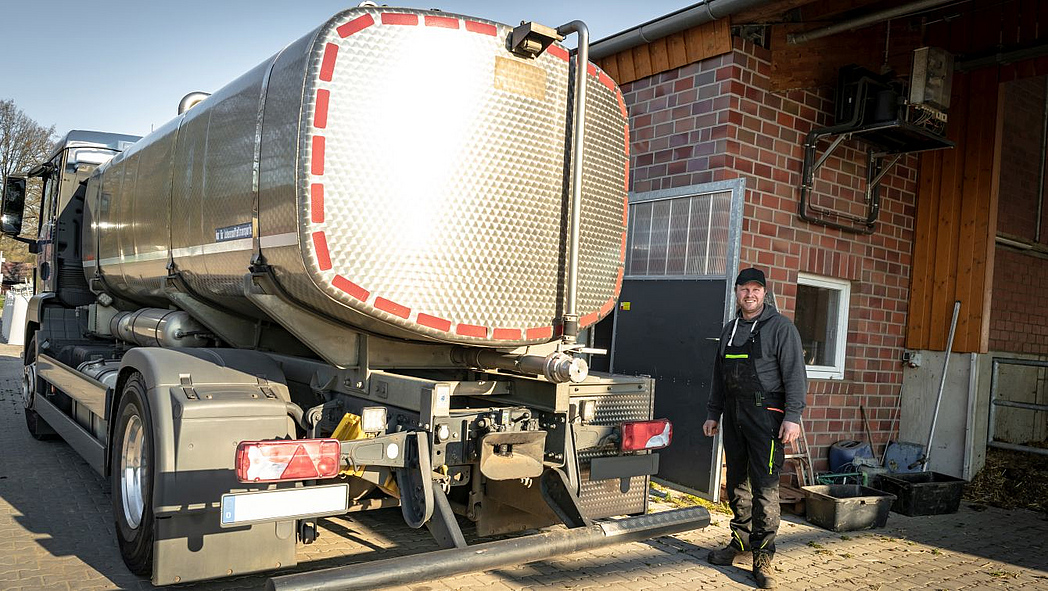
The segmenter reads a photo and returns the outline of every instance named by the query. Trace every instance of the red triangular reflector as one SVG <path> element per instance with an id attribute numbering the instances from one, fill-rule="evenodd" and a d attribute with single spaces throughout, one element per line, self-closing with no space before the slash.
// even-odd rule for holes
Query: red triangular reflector
<path id="1" fill-rule="evenodd" d="M 302 445 L 299 445 L 284 471 L 281 478 L 287 479 L 291 478 L 298 479 L 306 479 L 319 477 L 317 470 L 309 454 Z"/>

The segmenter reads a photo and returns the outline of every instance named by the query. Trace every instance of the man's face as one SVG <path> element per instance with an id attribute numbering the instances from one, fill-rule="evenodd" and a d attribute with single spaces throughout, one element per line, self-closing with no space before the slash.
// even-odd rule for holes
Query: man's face
<path id="1" fill-rule="evenodd" d="M 757 282 L 753 281 L 744 284 L 735 286 L 738 305 L 747 317 L 755 314 L 760 311 L 764 301 L 765 293 L 765 288 Z"/>

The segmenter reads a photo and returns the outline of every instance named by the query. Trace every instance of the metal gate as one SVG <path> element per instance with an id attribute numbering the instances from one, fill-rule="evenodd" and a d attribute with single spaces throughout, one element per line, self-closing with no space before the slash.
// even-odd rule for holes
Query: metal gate
<path id="1" fill-rule="evenodd" d="M 731 278 L 737 274 L 745 179 L 630 195 L 629 232 L 625 275 L 619 304 L 612 318 L 610 370 L 617 373 L 654 376 L 656 383 L 655 416 L 670 418 L 674 425 L 673 444 L 661 453 L 659 477 L 711 500 L 719 499 L 721 454 L 719 438 L 707 438 L 702 434 L 719 332 L 733 310 Z"/>

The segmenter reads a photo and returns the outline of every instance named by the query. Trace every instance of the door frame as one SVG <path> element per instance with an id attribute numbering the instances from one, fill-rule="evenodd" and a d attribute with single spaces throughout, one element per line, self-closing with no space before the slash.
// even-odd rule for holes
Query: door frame
<path id="1" fill-rule="evenodd" d="M 666 281 L 681 280 L 725 280 L 725 302 L 723 316 L 723 325 L 734 317 L 734 290 L 731 279 L 737 275 L 740 266 L 741 238 L 746 186 L 746 179 L 742 177 L 735 179 L 690 185 L 681 187 L 643 192 L 629 191 L 629 204 L 670 199 L 731 191 L 727 245 L 724 275 L 635 276 L 625 275 L 624 280 Z M 710 494 L 674 484 L 674 486 L 694 495 L 716 502 L 720 501 L 722 453 L 721 436 L 719 432 L 715 437 L 713 444 L 714 455 L 710 466 L 715 466 Z M 610 373 L 614 373 L 619 309 L 616 305 L 614 313 L 611 348 L 609 362 Z M 632 233 L 632 227 L 627 224 L 627 232 Z"/>

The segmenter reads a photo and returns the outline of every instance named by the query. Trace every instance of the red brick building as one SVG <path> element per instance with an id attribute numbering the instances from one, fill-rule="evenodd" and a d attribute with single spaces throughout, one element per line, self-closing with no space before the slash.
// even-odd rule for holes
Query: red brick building
<path id="1" fill-rule="evenodd" d="M 743 184 L 740 238 L 735 258 L 706 276 L 731 277 L 735 269 L 753 265 L 767 270 L 779 309 L 798 323 L 810 357 L 808 407 L 803 421 L 817 469 L 826 470 L 827 447 L 837 440 L 872 438 L 878 455 L 889 439 L 927 443 L 955 301 L 961 304 L 929 468 L 970 477 L 981 465 L 987 442 L 992 385 L 995 397 L 1040 405 L 1048 403 L 1043 385 L 1004 362 L 993 385 L 993 358 L 1034 360 L 1034 373 L 1048 356 L 1048 298 L 1045 294 L 1048 229 L 1043 201 L 1048 133 L 1046 101 L 1047 44 L 1048 8 L 1017 1 L 930 2 L 811 1 L 737 2 L 712 0 L 594 43 L 593 60 L 620 83 L 630 115 L 632 225 L 650 223 L 650 229 L 632 229 L 630 257 L 647 257 L 634 279 L 653 279 L 663 268 L 668 278 L 675 247 L 674 204 L 648 211 L 647 201 L 705 193 L 729 181 Z M 888 157 L 868 161 L 869 136 L 857 132 L 844 139 L 813 174 L 802 206 L 802 177 L 808 133 L 841 124 L 841 68 L 853 63 L 900 87 L 905 99 L 915 49 L 927 46 L 943 48 L 954 58 L 952 98 L 941 144 L 896 134 L 906 146 L 892 167 Z M 1043 440 L 1048 436 L 1048 412 L 996 407 L 997 433 L 1011 431 L 1014 445 Z M 887 169 L 875 193 L 867 191 L 878 165 Z M 816 143 L 815 157 L 825 154 L 834 134 Z M 940 123 L 920 121 L 934 135 L 943 131 Z"/>

